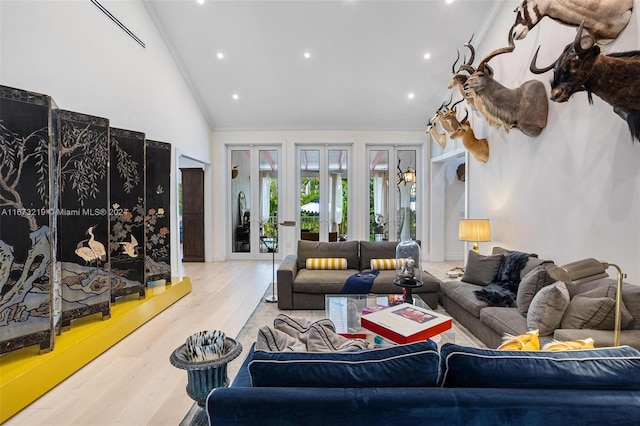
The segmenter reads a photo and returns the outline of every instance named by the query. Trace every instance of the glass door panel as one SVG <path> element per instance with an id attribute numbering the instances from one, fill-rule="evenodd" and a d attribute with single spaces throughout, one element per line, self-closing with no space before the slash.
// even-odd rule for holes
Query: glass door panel
<path id="1" fill-rule="evenodd" d="M 259 171 L 260 181 L 259 185 L 260 195 L 260 207 L 259 234 L 260 240 L 258 244 L 261 253 L 268 253 L 277 252 L 278 232 L 278 150 L 259 150 Z"/>
<path id="2" fill-rule="evenodd" d="M 396 217 L 397 241 L 403 241 L 411 239 L 416 239 L 416 180 L 416 168 L 417 156 L 415 150 L 397 150 L 397 213 Z"/>
<path id="3" fill-rule="evenodd" d="M 231 253 L 238 253 L 244 252 L 249 253 L 251 250 L 251 188 L 251 169 L 250 165 L 251 153 L 249 150 L 231 150 L 231 201 L 230 206 L 232 234 L 231 245 Z"/>
<path id="4" fill-rule="evenodd" d="M 300 149 L 300 219 L 301 239 L 305 240 L 320 241 L 320 207 L 321 203 L 320 196 L 320 149 Z"/>
<path id="5" fill-rule="evenodd" d="M 369 241 L 385 241 L 389 239 L 389 231 L 388 227 L 389 215 L 389 150 L 369 150 L 369 209 L 370 213 L 369 228 Z"/>
<path id="6" fill-rule="evenodd" d="M 346 239 L 348 226 L 347 222 L 348 204 L 347 200 L 348 188 L 347 175 L 348 177 L 348 152 L 344 149 L 330 149 L 328 152 L 328 170 L 329 174 L 328 185 L 329 192 L 328 197 L 328 210 L 329 214 L 328 221 L 328 241 L 336 241 Z"/>

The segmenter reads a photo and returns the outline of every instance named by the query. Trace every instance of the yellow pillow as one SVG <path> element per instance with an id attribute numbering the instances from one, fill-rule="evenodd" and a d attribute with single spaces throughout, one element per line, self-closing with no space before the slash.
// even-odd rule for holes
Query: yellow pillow
<path id="1" fill-rule="evenodd" d="M 347 269 L 347 258 L 307 258 L 306 263 L 306 269 L 315 270 L 343 270 Z"/>
<path id="2" fill-rule="evenodd" d="M 533 330 L 518 336 L 513 336 L 508 334 L 507 333 L 503 339 L 503 343 L 497 348 L 498 350 L 517 351 L 536 351 L 540 350 L 539 337 L 539 330 Z"/>
<path id="3" fill-rule="evenodd" d="M 560 351 L 582 349 L 594 349 L 594 341 L 591 337 L 583 340 L 565 341 L 553 341 L 543 346 L 542 349 L 544 351 Z"/>
<path id="4" fill-rule="evenodd" d="M 370 264 L 370 268 L 373 270 L 392 270 L 396 269 L 396 261 L 395 257 L 390 259 L 371 259 Z"/>

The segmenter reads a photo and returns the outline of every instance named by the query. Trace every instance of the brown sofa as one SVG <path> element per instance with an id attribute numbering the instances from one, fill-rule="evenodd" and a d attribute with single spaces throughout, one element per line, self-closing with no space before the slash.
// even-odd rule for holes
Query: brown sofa
<path id="1" fill-rule="evenodd" d="M 347 278 L 359 272 L 370 270 L 371 259 L 388 259 L 395 258 L 395 252 L 398 242 L 378 242 L 360 241 L 326 242 L 302 241 L 298 241 L 297 254 L 287 256 L 279 267 L 277 273 L 278 308 L 283 309 L 325 309 L 325 294 L 339 294 Z M 437 307 L 441 281 L 423 270 L 422 276 L 423 286 L 412 290 L 414 294 L 419 296 L 433 308 Z M 375 279 L 371 289 L 371 293 L 382 294 L 402 294 L 402 288 L 394 284 L 395 270 L 381 270 Z M 347 270 L 306 270 L 306 258 L 329 258 L 347 258 Z"/>
<path id="2" fill-rule="evenodd" d="M 443 305 L 448 314 L 464 326 L 490 348 L 495 348 L 500 345 L 505 334 L 518 335 L 528 332 L 527 314 L 531 307 L 524 300 L 530 303 L 536 293 L 555 282 L 548 274 L 548 270 L 554 266 L 553 261 L 531 257 L 522 271 L 516 307 L 506 307 L 490 306 L 485 302 L 477 299 L 473 291 L 483 289 L 483 286 L 462 280 L 444 282 L 442 286 Z M 640 285 L 623 283 L 622 299 L 631 320 L 621 332 L 620 343 L 640 349 Z M 590 337 L 594 339 L 596 347 L 613 346 L 613 331 L 607 330 L 580 328 L 564 328 L 559 327 L 539 335 L 542 343 L 552 340 L 568 341 Z M 599 287 L 615 288 L 615 279 L 605 278 L 578 286 L 566 285 L 570 299 L 569 304 L 579 302 L 574 300 L 577 296 L 592 297 L 593 290 Z M 562 320 L 562 324 L 570 324 L 568 317 L 569 307 L 557 314 Z M 495 247 L 491 256 L 507 252 L 503 248 Z M 523 295 L 527 290 L 533 294 Z M 465 277 L 469 268 L 467 263 Z M 483 259 L 488 262 L 490 256 Z"/>

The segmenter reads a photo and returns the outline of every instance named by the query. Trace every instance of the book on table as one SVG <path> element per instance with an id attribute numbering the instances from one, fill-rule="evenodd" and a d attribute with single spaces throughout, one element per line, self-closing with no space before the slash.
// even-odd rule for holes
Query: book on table
<path id="1" fill-rule="evenodd" d="M 407 303 L 398 305 L 367 314 L 361 317 L 361 326 L 393 342 L 402 344 L 425 340 L 451 329 L 452 325 L 452 319 L 445 315 Z"/>

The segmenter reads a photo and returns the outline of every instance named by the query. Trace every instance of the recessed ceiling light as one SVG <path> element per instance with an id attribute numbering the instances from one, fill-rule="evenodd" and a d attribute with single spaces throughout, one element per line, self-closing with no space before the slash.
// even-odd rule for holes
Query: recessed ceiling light
<path id="1" fill-rule="evenodd" d="M 196 0 L 198 4 L 203 5 L 205 2 L 205 0 Z"/>
<path id="2" fill-rule="evenodd" d="M 312 56 L 311 55 L 309 52 L 305 52 L 303 56 L 304 56 L 304 58 L 308 59 Z"/>
<path id="3" fill-rule="evenodd" d="M 239 99 L 239 95 L 237 94 L 233 94 L 232 97 L 234 100 L 238 100 Z"/>
<path id="4" fill-rule="evenodd" d="M 407 95 L 408 99 L 414 99 L 415 95 L 412 91 L 411 93 L 410 93 Z"/>
<path id="5" fill-rule="evenodd" d="M 218 59 L 223 59 L 224 57 L 224 53 L 220 52 L 219 51 L 216 55 Z"/>
<path id="6" fill-rule="evenodd" d="M 427 51 L 424 55 L 424 59 L 427 60 L 431 58 L 431 54 L 428 52 Z"/>
<path id="7" fill-rule="evenodd" d="M 454 0 L 445 0 L 446 5 L 447 4 L 449 4 L 453 3 Z"/>

